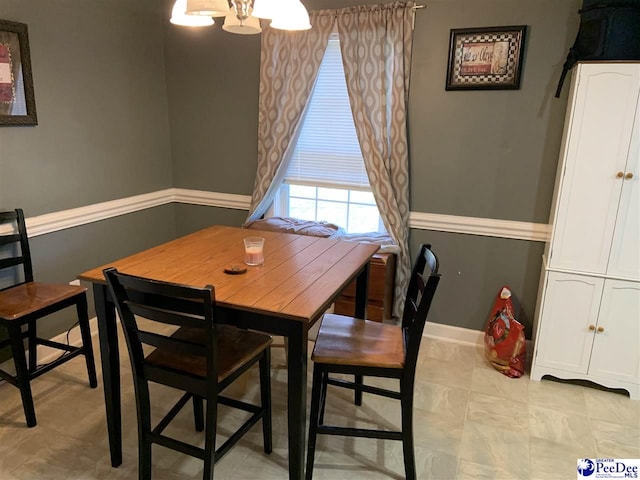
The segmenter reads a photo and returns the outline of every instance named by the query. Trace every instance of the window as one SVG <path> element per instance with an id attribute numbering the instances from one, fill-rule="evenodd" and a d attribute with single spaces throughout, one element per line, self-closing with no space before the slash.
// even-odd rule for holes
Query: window
<path id="1" fill-rule="evenodd" d="M 357 137 L 350 107 L 339 44 L 338 35 L 331 35 L 310 100 L 298 140 L 282 186 L 274 204 L 275 215 L 294 217 L 307 220 L 328 221 L 342 227 L 349 233 L 380 232 L 385 231 L 370 187 Z"/>

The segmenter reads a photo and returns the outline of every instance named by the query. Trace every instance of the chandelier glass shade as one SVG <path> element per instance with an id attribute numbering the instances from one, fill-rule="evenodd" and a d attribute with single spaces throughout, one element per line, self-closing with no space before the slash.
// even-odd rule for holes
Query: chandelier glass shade
<path id="1" fill-rule="evenodd" d="M 227 0 L 187 0 L 185 14 L 190 15 L 205 16 L 212 17 L 225 16 L 229 9 L 229 5 Z"/>
<path id="2" fill-rule="evenodd" d="M 214 25 L 214 20 L 210 17 L 204 16 L 186 15 L 187 0 L 176 0 L 176 1 L 172 9 L 172 14 L 170 20 L 171 23 L 175 25 L 197 27 Z"/>
<path id="3" fill-rule="evenodd" d="M 298 0 L 289 0 L 283 2 L 276 12 L 276 16 L 273 17 L 271 23 L 271 27 L 276 29 L 296 31 L 303 30 L 307 30 L 311 28 L 308 12 L 302 3 Z"/>
<path id="4" fill-rule="evenodd" d="M 253 13 L 252 15 L 258 18 L 272 20 L 277 14 L 276 10 L 279 4 L 276 0 L 254 0 Z"/>
<path id="5" fill-rule="evenodd" d="M 189 26 L 206 26 L 214 23 L 211 17 L 225 17 L 223 29 L 228 32 L 242 34 L 257 34 L 261 32 L 260 19 L 271 20 L 271 27 L 284 30 L 307 30 L 311 28 L 308 12 L 300 0 L 176 0 L 172 12 L 171 23 Z"/>
<path id="6" fill-rule="evenodd" d="M 260 20 L 254 16 L 250 16 L 251 10 L 248 13 L 244 19 L 240 19 L 232 7 L 229 11 L 225 18 L 224 24 L 222 28 L 224 30 L 231 33 L 242 34 L 257 34 L 261 32 Z"/>

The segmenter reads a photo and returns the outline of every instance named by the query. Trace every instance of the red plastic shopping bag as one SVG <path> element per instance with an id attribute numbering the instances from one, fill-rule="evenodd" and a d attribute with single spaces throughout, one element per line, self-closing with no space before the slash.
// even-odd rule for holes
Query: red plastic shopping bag
<path id="1" fill-rule="evenodd" d="M 485 350 L 485 356 L 496 369 L 505 375 L 513 378 L 517 378 L 523 375 L 525 369 L 526 349 L 524 326 L 514 318 L 510 289 L 505 285 L 500 291 L 494 304 L 484 336 Z"/>

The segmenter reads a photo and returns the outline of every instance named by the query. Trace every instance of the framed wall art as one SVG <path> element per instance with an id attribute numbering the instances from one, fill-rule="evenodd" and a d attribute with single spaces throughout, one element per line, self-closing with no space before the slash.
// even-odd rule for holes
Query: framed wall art
<path id="1" fill-rule="evenodd" d="M 446 84 L 445 90 L 515 89 L 519 90 L 523 57 L 526 25 L 514 26 L 452 29 L 450 35 L 449 55 Z"/>
<path id="2" fill-rule="evenodd" d="M 37 125 L 37 120 L 30 55 L 27 25 L 20 23 L 4 20 L 0 20 L 0 126 L 15 125 Z"/>

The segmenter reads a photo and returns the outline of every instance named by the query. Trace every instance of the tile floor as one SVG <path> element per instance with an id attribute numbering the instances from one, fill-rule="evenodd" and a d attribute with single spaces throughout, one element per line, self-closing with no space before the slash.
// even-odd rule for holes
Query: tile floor
<path id="1" fill-rule="evenodd" d="M 597 457 L 640 458 L 640 403 L 619 394 L 554 381 L 530 382 L 529 378 L 509 379 L 491 368 L 478 348 L 425 338 L 423 342 L 417 381 L 415 406 L 416 454 L 419 479 L 576 479 L 576 459 Z M 137 479 L 137 449 L 135 409 L 132 384 L 125 350 L 123 354 L 123 426 L 124 462 L 117 470 L 110 467 L 101 387 L 89 390 L 82 359 L 72 361 L 33 382 L 38 427 L 26 429 L 18 390 L 7 384 L 0 385 L 0 480 L 87 479 Z M 270 456 L 262 452 L 261 427 L 257 426 L 216 465 L 216 478 L 230 480 L 287 479 L 286 398 L 286 374 L 283 349 L 274 348 L 272 378 L 274 427 L 274 451 Z M 316 480 L 404 479 L 401 443 L 389 441 L 332 437 L 319 437 L 314 476 Z M 363 407 L 353 406 L 349 392 L 333 388 L 328 395 L 327 421 L 343 421 L 353 425 L 368 425 L 367 419 L 391 427 L 399 425 L 399 411 L 395 401 L 365 394 Z M 155 445 L 153 479 L 201 479 L 202 462 Z M 193 431 L 191 409 L 186 407 L 167 432 L 198 442 L 202 435 Z M 156 394 L 156 418 L 178 394 L 166 387 L 157 387 L 151 392 Z M 251 371 L 243 389 L 239 386 L 235 392 L 248 398 L 257 398 L 257 372 Z M 238 414 L 221 406 L 219 431 L 223 437 Z"/>

